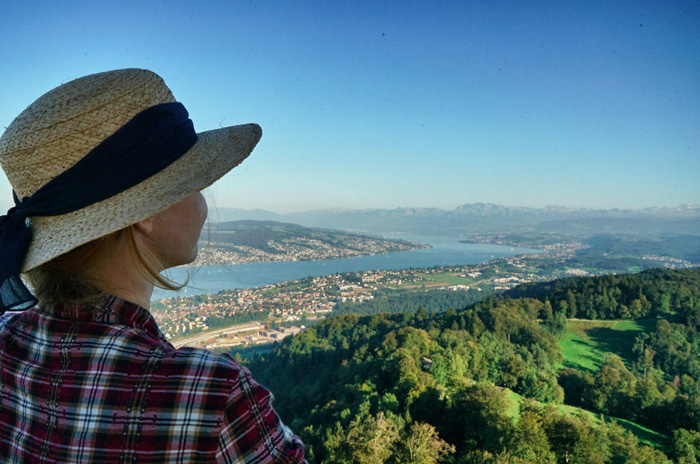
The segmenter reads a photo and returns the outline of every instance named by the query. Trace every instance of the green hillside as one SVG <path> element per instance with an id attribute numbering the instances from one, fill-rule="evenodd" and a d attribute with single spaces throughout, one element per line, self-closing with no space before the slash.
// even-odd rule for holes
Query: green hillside
<path id="1" fill-rule="evenodd" d="M 275 408 L 307 444 L 310 462 L 398 462 L 504 463 L 555 462 L 645 463 L 692 462 L 690 455 L 700 448 L 700 400 L 697 332 L 700 328 L 700 301 L 695 297 L 698 270 L 681 271 L 657 270 L 654 279 L 647 273 L 601 281 L 594 277 L 527 289 L 534 296 L 494 297 L 463 309 L 434 313 L 420 306 L 413 312 L 361 316 L 350 314 L 328 318 L 315 327 L 285 341 L 248 362 L 255 376 L 276 394 Z M 618 306 L 637 299 L 648 314 L 663 313 L 663 318 L 639 320 L 566 320 L 567 307 L 560 302 L 571 294 L 579 308 L 588 308 L 588 299 L 617 301 Z M 413 460 L 416 443 L 432 451 L 421 460 Z"/>
<path id="2" fill-rule="evenodd" d="M 585 417 L 587 421 L 599 426 L 602 420 L 607 424 L 614 424 L 618 425 L 635 436 L 641 444 L 662 450 L 667 449 L 670 443 L 670 437 L 651 429 L 627 420 L 594 413 L 588 410 L 563 404 L 555 405 L 555 410 L 561 413 L 574 417 Z M 531 403 L 534 401 L 509 390 L 505 390 L 510 404 L 507 413 L 507 415 L 517 422 L 520 416 L 522 405 Z M 546 407 L 546 404 L 534 402 L 541 407 Z"/>

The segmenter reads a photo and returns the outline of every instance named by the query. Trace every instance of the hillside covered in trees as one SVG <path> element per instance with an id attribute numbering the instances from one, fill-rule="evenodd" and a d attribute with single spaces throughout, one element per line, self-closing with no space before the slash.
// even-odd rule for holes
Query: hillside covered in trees
<path id="1" fill-rule="evenodd" d="M 653 270 L 631 275 L 565 279 L 543 284 L 526 285 L 463 309 L 434 313 L 422 306 L 409 313 L 335 316 L 275 346 L 274 350 L 248 361 L 256 378 L 276 394 L 275 406 L 281 416 L 306 443 L 310 462 L 405 463 L 662 463 L 667 462 L 692 463 L 700 461 L 700 341 L 700 270 Z M 559 341 L 573 318 L 646 318 L 650 330 L 638 333 L 623 355 L 610 352 L 595 370 L 567 368 Z M 641 429 L 661 439 L 649 441 L 639 438 Z"/>

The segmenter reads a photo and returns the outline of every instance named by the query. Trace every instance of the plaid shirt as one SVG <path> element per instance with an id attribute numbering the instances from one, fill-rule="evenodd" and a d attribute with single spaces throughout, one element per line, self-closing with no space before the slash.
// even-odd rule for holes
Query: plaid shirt
<path id="1" fill-rule="evenodd" d="M 0 317 L 0 462 L 5 463 L 245 463 L 304 463 L 303 445 L 280 420 L 271 405 L 272 394 L 252 379 L 249 372 L 227 355 L 218 355 L 206 350 L 190 348 L 175 349 L 165 338 L 147 309 L 109 295 L 99 307 L 52 307 L 47 305 Z"/>

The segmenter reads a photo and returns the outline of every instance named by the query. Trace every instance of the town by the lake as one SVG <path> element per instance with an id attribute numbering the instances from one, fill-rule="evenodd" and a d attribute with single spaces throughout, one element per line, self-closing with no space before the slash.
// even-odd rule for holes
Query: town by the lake
<path id="1" fill-rule="evenodd" d="M 522 255 L 495 259 L 481 264 L 395 270 L 381 270 L 352 273 L 338 273 L 251 288 L 225 290 L 209 295 L 180 296 L 156 300 L 152 304 L 152 312 L 162 330 L 175 346 L 201 346 L 213 349 L 271 343 L 297 333 L 332 313 L 342 305 L 361 304 L 389 291 L 398 292 L 416 292 L 436 290 L 447 292 L 475 293 L 485 295 L 512 288 L 523 282 L 545 281 L 557 277 L 591 275 L 590 271 L 568 265 L 568 259 L 584 246 L 579 242 L 569 242 L 542 246 L 543 253 Z M 666 267 L 685 267 L 688 263 L 666 258 Z M 549 264 L 549 272 L 542 271 L 544 261 Z M 662 257 L 649 257 L 658 260 Z"/>

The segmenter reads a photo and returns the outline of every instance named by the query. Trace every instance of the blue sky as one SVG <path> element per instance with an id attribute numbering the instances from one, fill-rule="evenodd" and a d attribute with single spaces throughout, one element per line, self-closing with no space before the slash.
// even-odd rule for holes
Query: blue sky
<path id="1" fill-rule="evenodd" d="M 95 72 L 126 67 L 149 68 L 163 76 L 178 100 L 186 105 L 198 131 L 253 121 L 263 126 L 264 137 L 249 160 L 215 185 L 212 196 L 217 207 L 261 208 L 279 212 L 324 208 L 454 207 L 475 201 L 537 207 L 549 205 L 594 208 L 636 208 L 700 203 L 700 1 L 589 1 L 585 2 L 447 1 L 258 2 L 226 1 L 19 2 L 0 0 L 0 127 L 4 127 L 32 101 L 62 82 Z M 7 208 L 11 201 L 10 188 L 4 176 L 0 181 L 0 207 Z"/>

